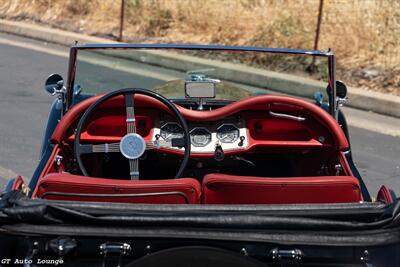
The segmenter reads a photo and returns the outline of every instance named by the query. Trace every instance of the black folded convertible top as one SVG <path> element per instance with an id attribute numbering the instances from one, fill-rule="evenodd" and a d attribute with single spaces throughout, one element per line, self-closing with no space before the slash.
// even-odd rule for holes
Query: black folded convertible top
<path id="1" fill-rule="evenodd" d="M 302 243 L 324 245 L 380 245 L 400 242 L 400 202 L 389 205 L 378 203 L 326 204 L 272 205 L 155 205 L 62 201 L 53 201 L 38 199 L 34 200 L 21 197 L 14 193 L 3 197 L 0 203 L 0 228 L 5 233 L 11 234 L 34 235 L 102 236 L 110 236 L 193 239 L 277 242 L 284 244 Z"/>

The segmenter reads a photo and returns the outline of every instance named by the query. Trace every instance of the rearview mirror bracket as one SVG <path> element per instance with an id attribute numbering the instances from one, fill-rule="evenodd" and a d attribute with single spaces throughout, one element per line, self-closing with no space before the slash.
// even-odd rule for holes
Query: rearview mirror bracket
<path id="1" fill-rule="evenodd" d="M 64 107 L 64 103 L 66 91 L 66 87 L 64 85 L 64 80 L 61 75 L 57 74 L 51 74 L 47 79 L 45 83 L 45 87 L 44 87 L 47 92 L 53 96 L 56 95 L 57 97 L 56 104 L 56 108 L 60 110 L 61 111 L 61 115 L 63 115 Z"/>
<path id="2" fill-rule="evenodd" d="M 214 69 L 208 69 L 206 70 L 202 70 L 192 71 L 188 72 L 191 78 L 185 81 L 185 98 L 198 98 L 199 102 L 197 110 L 203 110 L 204 99 L 216 98 L 216 84 L 221 80 L 208 78 L 203 72 L 212 70 Z"/>
<path id="3" fill-rule="evenodd" d="M 348 97 L 347 96 L 347 86 L 342 81 L 338 80 L 336 80 L 336 97 L 335 101 L 336 101 L 337 112 L 338 112 L 339 108 L 343 106 L 347 101 Z M 328 85 L 327 89 L 327 93 L 330 98 L 331 96 L 331 89 L 329 85 Z"/>
<path id="4" fill-rule="evenodd" d="M 348 97 L 347 96 L 347 86 L 342 81 L 338 80 L 336 82 L 336 105 L 338 109 L 344 105 L 347 101 Z"/>

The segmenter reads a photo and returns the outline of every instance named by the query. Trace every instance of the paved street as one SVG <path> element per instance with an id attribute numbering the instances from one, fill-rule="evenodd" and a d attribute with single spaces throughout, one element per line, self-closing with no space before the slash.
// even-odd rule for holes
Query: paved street
<path id="1" fill-rule="evenodd" d="M 66 78 L 68 48 L 46 44 L 36 41 L 0 34 L 0 38 L 7 38 L 40 46 L 44 48 L 49 47 L 53 50 L 60 52 L 50 54 L 20 46 L 9 45 L 4 42 L 0 42 L 0 185 L 15 172 L 29 179 L 37 163 L 42 138 L 42 134 L 49 108 L 53 98 L 44 91 L 43 84 L 47 76 L 51 73 L 59 73 Z M 400 137 L 383 134 L 387 132 L 385 124 L 389 128 L 400 129 L 400 120 L 389 118 L 366 112 L 354 111 L 350 109 L 345 110 L 352 125 L 359 126 L 350 128 L 351 139 L 354 159 L 373 196 L 375 196 L 380 184 L 386 184 L 394 189 L 400 194 Z M 359 123 L 358 116 L 369 122 L 370 126 L 364 123 Z M 378 125 L 384 125 L 379 128 L 371 126 Z"/>

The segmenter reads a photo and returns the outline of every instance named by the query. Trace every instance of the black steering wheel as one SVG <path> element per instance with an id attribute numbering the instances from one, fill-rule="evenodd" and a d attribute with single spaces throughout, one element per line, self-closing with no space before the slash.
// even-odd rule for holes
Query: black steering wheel
<path id="1" fill-rule="evenodd" d="M 156 141 L 146 144 L 145 139 L 136 132 L 134 105 L 134 95 L 139 94 L 148 96 L 157 100 L 169 108 L 169 109 L 175 116 L 178 122 L 181 126 L 183 130 L 183 141 L 181 143 L 185 150 L 183 158 L 180 167 L 174 178 L 179 178 L 186 166 L 189 159 L 191 146 L 189 132 L 187 124 L 185 120 L 173 103 L 161 95 L 149 90 L 138 88 L 127 88 L 111 92 L 101 97 L 84 112 L 78 123 L 75 135 L 74 148 L 75 157 L 81 171 L 85 176 L 89 176 L 87 171 L 81 159 L 81 154 L 96 153 L 105 153 L 120 152 L 123 156 L 129 160 L 130 176 L 132 180 L 138 180 L 140 175 L 139 168 L 139 159 L 147 149 L 153 149 L 160 146 Z M 89 118 L 100 105 L 110 99 L 123 94 L 125 99 L 126 113 L 127 134 L 122 137 L 121 141 L 116 143 L 94 144 L 81 144 L 81 134 Z"/>

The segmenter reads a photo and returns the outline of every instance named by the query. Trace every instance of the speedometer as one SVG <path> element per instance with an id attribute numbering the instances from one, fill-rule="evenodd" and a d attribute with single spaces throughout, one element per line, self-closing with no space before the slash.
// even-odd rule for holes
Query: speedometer
<path id="1" fill-rule="evenodd" d="M 211 141 L 211 134 L 207 129 L 203 128 L 194 128 L 190 133 L 191 143 L 193 146 L 198 147 L 203 147 L 210 143 Z"/>
<path id="2" fill-rule="evenodd" d="M 168 122 L 161 127 L 160 132 L 160 136 L 166 141 L 170 141 L 173 139 L 179 138 L 183 138 L 183 130 L 181 126 L 177 123 L 172 122 Z"/>
<path id="3" fill-rule="evenodd" d="M 221 142 L 226 143 L 232 143 L 239 139 L 239 129 L 235 126 L 232 124 L 224 124 L 217 128 L 217 137 Z"/>

